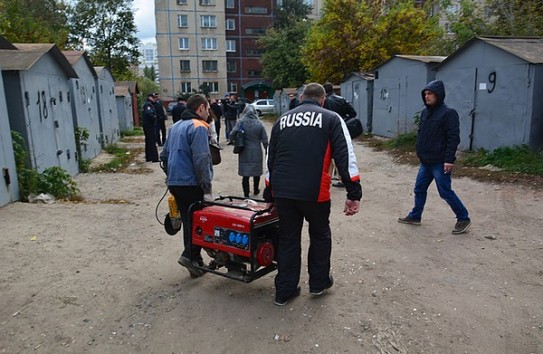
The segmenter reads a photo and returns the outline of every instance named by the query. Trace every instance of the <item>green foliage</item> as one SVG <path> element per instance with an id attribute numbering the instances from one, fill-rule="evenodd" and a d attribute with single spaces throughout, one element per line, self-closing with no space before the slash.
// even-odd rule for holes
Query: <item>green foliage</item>
<path id="1" fill-rule="evenodd" d="M 138 106 L 141 110 L 146 97 L 147 93 L 154 92 L 159 92 L 160 90 L 159 85 L 155 82 L 146 77 L 137 77 L 136 79 L 139 89 L 142 94 L 138 96 Z"/>
<path id="2" fill-rule="evenodd" d="M 259 44 L 266 50 L 261 59 L 264 77 L 273 78 L 274 85 L 278 88 L 291 87 L 298 87 L 305 83 L 309 75 L 305 65 L 302 62 L 302 56 L 301 49 L 304 45 L 305 38 L 311 26 L 310 21 L 300 20 L 296 22 L 293 22 L 292 26 L 278 29 L 271 29 L 259 40 Z"/>
<path id="3" fill-rule="evenodd" d="M 63 0 L 0 0 L 0 34 L 8 39 L 11 43 L 54 43 L 62 49 L 64 49 L 68 38 L 69 29 L 68 29 L 66 13 L 69 6 Z"/>
<path id="4" fill-rule="evenodd" d="M 395 138 L 387 142 L 387 145 L 392 148 L 402 148 L 415 149 L 417 134 L 416 132 L 408 132 L 410 133 L 401 134 L 399 135 Z"/>
<path id="5" fill-rule="evenodd" d="M 69 199 L 77 196 L 78 192 L 77 184 L 65 170 L 57 166 L 46 168 L 43 173 L 39 175 L 38 182 L 38 191 L 34 194 L 45 193 L 51 194 L 58 199 Z"/>
<path id="6" fill-rule="evenodd" d="M 143 70 L 143 76 L 154 82 L 156 80 L 156 76 L 155 67 L 153 66 L 147 67 L 149 66 L 145 66 Z"/>
<path id="7" fill-rule="evenodd" d="M 533 153 L 526 144 L 521 146 L 505 147 L 501 147 L 491 152 L 481 149 L 471 153 L 468 153 L 462 160 L 463 164 L 474 166 L 485 166 L 489 164 L 510 172 L 515 172 L 538 175 L 543 175 L 543 159 L 541 153 Z"/>
<path id="8" fill-rule="evenodd" d="M 276 8 L 275 15 L 273 26 L 276 30 L 282 29 L 286 29 L 291 27 L 299 21 L 307 19 L 308 16 L 311 12 L 311 6 L 307 5 L 303 0 L 283 0 L 280 7 Z"/>
<path id="9" fill-rule="evenodd" d="M 20 194 L 22 200 L 26 200 L 30 194 L 37 195 L 41 193 L 50 193 L 58 199 L 72 198 L 76 197 L 78 193 L 77 184 L 65 170 L 57 166 L 46 168 L 41 175 L 35 170 L 30 167 L 28 159 L 28 153 L 25 149 L 24 139 L 20 133 L 13 131 L 11 132 L 16 163 L 16 168 L 18 177 Z"/>
<path id="10" fill-rule="evenodd" d="M 134 127 L 134 129 L 132 130 L 121 131 L 121 136 L 122 138 L 126 137 L 137 136 L 143 136 L 144 134 L 143 129 L 140 127 Z"/>
<path id="11" fill-rule="evenodd" d="M 89 54 L 94 66 L 105 66 L 110 68 L 116 80 L 123 80 L 133 78 L 133 74 L 129 71 L 129 65 L 138 63 L 139 53 L 138 49 L 139 41 L 136 36 L 137 28 L 135 24 L 132 0 L 76 0 L 73 8 L 69 15 L 70 31 L 70 43 L 78 49 L 90 48 Z"/>
<path id="12" fill-rule="evenodd" d="M 427 18 L 426 14 L 423 10 L 415 8 L 413 2 L 405 0 L 384 2 L 370 0 L 366 1 L 352 0 L 325 0 L 321 18 L 311 29 L 302 52 L 302 61 L 308 68 L 312 80 L 320 82 L 329 81 L 337 83 L 353 72 L 368 71 L 372 69 L 395 54 L 427 55 L 441 36 L 441 32 L 436 19 Z"/>

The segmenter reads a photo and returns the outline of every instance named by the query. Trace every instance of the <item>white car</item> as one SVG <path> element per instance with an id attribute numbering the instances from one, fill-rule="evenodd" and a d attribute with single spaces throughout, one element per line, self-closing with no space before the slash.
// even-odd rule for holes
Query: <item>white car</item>
<path id="1" fill-rule="evenodd" d="M 251 105 L 255 107 L 256 110 L 258 115 L 268 114 L 272 114 L 275 113 L 275 108 L 274 101 L 271 99 L 258 99 L 251 103 Z"/>

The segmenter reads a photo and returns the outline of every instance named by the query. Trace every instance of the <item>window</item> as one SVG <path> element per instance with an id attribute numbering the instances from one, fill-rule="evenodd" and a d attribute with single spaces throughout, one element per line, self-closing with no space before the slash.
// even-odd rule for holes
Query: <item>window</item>
<path id="1" fill-rule="evenodd" d="M 237 71 L 237 65 L 236 61 L 229 60 L 228 62 L 227 60 L 227 72 L 229 73 L 233 73 Z"/>
<path id="2" fill-rule="evenodd" d="M 202 6 L 214 6 L 215 4 L 215 0 L 199 0 L 199 4 Z"/>
<path id="3" fill-rule="evenodd" d="M 181 90 L 179 90 L 183 93 L 191 93 L 192 91 L 191 82 L 181 82 Z"/>
<path id="4" fill-rule="evenodd" d="M 180 5 L 186 5 L 188 0 L 177 0 L 177 4 Z"/>
<path id="5" fill-rule="evenodd" d="M 144 52 L 145 61 L 148 62 L 153 62 L 155 57 L 155 50 L 153 49 L 145 49 Z"/>
<path id="6" fill-rule="evenodd" d="M 261 35 L 266 33 L 266 29 L 264 28 L 246 28 L 245 30 L 246 34 L 254 34 Z"/>
<path id="7" fill-rule="evenodd" d="M 236 52 L 236 41 L 234 40 L 226 40 L 226 52 Z"/>
<path id="8" fill-rule="evenodd" d="M 231 9 L 235 8 L 235 5 L 234 0 L 226 0 L 226 8 Z"/>
<path id="9" fill-rule="evenodd" d="M 219 91 L 219 86 L 218 82 L 204 82 L 203 85 L 207 86 L 209 89 L 211 94 L 212 93 L 218 93 Z"/>
<path id="10" fill-rule="evenodd" d="M 262 71 L 256 70 L 249 70 L 247 74 L 250 77 L 258 77 L 262 76 Z"/>
<path id="11" fill-rule="evenodd" d="M 233 82 L 229 82 L 228 85 L 228 89 L 227 91 L 232 93 L 236 93 L 237 91 L 237 83 Z"/>
<path id="12" fill-rule="evenodd" d="M 182 37 L 180 38 L 179 39 L 179 49 L 182 50 L 188 50 L 190 49 L 189 44 L 189 38 L 187 37 Z"/>
<path id="13" fill-rule="evenodd" d="M 245 7 L 245 13 L 248 14 L 267 14 L 268 10 L 267 8 L 263 7 Z"/>
<path id="14" fill-rule="evenodd" d="M 178 15 L 178 27 L 181 28 L 187 28 L 188 26 L 188 16 L 186 15 Z"/>
<path id="15" fill-rule="evenodd" d="M 217 39 L 215 38 L 201 38 L 202 51 L 203 50 L 217 50 Z"/>
<path id="16" fill-rule="evenodd" d="M 217 26 L 216 20 L 216 16 L 212 15 L 202 15 L 201 18 L 201 27 L 204 28 L 216 28 Z"/>
<path id="17" fill-rule="evenodd" d="M 226 19 L 226 30 L 235 30 L 235 20 L 233 19 Z"/>
<path id="18" fill-rule="evenodd" d="M 190 66 L 190 60 L 180 60 L 180 72 L 189 72 L 191 71 Z"/>
<path id="19" fill-rule="evenodd" d="M 261 56 L 263 54 L 263 50 L 261 49 L 247 49 L 246 51 L 246 55 L 249 56 Z"/>
<path id="20" fill-rule="evenodd" d="M 217 72 L 218 70 L 218 61 L 214 60 L 203 60 L 202 63 L 203 72 Z"/>

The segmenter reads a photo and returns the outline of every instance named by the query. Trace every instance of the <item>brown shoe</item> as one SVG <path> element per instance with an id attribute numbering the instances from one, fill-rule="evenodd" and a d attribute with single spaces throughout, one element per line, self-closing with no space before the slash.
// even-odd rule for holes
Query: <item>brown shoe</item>
<path id="1" fill-rule="evenodd" d="M 456 222 L 454 229 L 452 230 L 452 234 L 460 234 L 465 233 L 468 228 L 469 228 L 471 224 L 471 220 L 469 219 L 465 220 Z"/>

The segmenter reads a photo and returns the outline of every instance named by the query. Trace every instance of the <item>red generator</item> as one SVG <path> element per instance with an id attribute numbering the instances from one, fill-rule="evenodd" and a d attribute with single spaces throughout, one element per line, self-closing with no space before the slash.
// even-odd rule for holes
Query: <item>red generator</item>
<path id="1" fill-rule="evenodd" d="M 191 245 L 201 246 L 213 260 L 208 266 L 199 266 L 203 271 L 212 273 L 248 283 L 273 271 L 277 268 L 276 260 L 277 238 L 279 230 L 278 217 L 274 209 L 270 211 L 263 200 L 255 200 L 230 196 L 225 197 L 221 196 L 213 202 L 205 201 L 193 204 L 189 210 L 192 234 Z"/>

